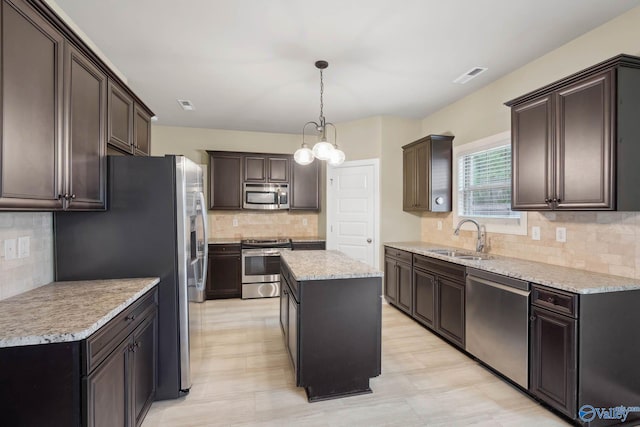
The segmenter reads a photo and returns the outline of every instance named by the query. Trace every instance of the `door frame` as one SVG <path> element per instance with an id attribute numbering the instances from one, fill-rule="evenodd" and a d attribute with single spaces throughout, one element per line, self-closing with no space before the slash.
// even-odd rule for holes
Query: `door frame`
<path id="1" fill-rule="evenodd" d="M 355 167 L 368 166 L 373 166 L 373 223 L 374 229 L 373 244 L 374 254 L 373 267 L 380 270 L 380 250 L 381 246 L 380 241 L 380 159 L 374 158 L 372 159 L 346 161 L 342 164 L 338 166 L 332 166 L 327 163 L 326 184 L 326 200 L 327 210 L 326 233 L 327 238 L 326 243 L 327 250 L 331 249 L 335 249 L 336 245 L 335 237 L 332 231 L 332 226 L 335 222 L 333 211 L 334 199 L 333 188 L 331 184 L 333 170 Z"/>

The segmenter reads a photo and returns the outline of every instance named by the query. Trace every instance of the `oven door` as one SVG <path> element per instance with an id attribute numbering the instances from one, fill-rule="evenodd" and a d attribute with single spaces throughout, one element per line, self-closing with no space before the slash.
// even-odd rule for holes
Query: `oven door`
<path id="1" fill-rule="evenodd" d="M 242 249 L 242 283 L 259 283 L 276 282 L 280 280 L 280 251 L 284 249 Z"/>

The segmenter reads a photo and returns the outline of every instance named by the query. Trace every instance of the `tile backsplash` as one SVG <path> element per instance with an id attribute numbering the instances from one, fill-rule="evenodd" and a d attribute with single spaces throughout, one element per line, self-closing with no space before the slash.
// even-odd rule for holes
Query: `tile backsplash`
<path id="1" fill-rule="evenodd" d="M 53 217 L 51 213 L 0 212 L 0 299 L 4 299 L 43 285 L 53 281 Z M 16 239 L 16 252 L 17 250 L 17 239 L 24 236 L 29 237 L 29 256 L 7 260 L 5 254 L 5 239 Z"/>
<path id="2" fill-rule="evenodd" d="M 209 238 L 244 238 L 277 237 L 314 237 L 318 235 L 318 213 L 302 213 L 282 211 L 278 212 L 246 212 L 242 211 L 222 212 L 216 211 L 215 213 L 209 212 L 208 216 L 209 224 Z"/>
<path id="3" fill-rule="evenodd" d="M 528 236 L 487 233 L 488 252 L 496 254 L 596 272 L 640 279 L 640 212 L 556 212 L 550 213 L 528 212 Z M 453 236 L 453 214 L 426 214 L 422 217 L 421 240 L 474 250 L 477 237 L 475 231 L 461 231 L 459 236 Z M 556 242 L 556 227 L 566 227 L 566 243 Z M 531 240 L 531 229 L 534 225 L 540 227 L 541 240 Z M 437 229 L 438 220 L 443 222 L 442 230 Z"/>

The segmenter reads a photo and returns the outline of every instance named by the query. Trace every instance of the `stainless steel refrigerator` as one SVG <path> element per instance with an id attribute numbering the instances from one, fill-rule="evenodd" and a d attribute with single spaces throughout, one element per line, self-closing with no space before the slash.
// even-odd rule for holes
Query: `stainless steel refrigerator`
<path id="1" fill-rule="evenodd" d="M 145 157 L 108 156 L 107 212 L 59 212 L 54 215 L 55 263 L 56 280 L 76 280 L 160 276 L 158 310 L 159 331 L 158 342 L 158 363 L 156 400 L 178 398 L 191 388 L 190 368 L 190 328 L 194 339 L 199 333 L 198 316 L 199 310 L 192 310 L 191 317 L 189 306 L 204 300 L 207 260 L 207 223 L 202 171 L 198 165 L 183 156 Z"/>

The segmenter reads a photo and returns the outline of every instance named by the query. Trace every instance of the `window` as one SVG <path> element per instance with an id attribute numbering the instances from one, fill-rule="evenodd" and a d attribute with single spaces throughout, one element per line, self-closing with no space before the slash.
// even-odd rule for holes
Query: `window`
<path id="1" fill-rule="evenodd" d="M 526 213 L 511 211 L 511 155 L 510 132 L 503 133 L 454 148 L 455 167 L 454 176 L 454 228 L 461 219 L 473 218 L 486 227 L 486 231 L 511 234 L 527 234 Z"/>

